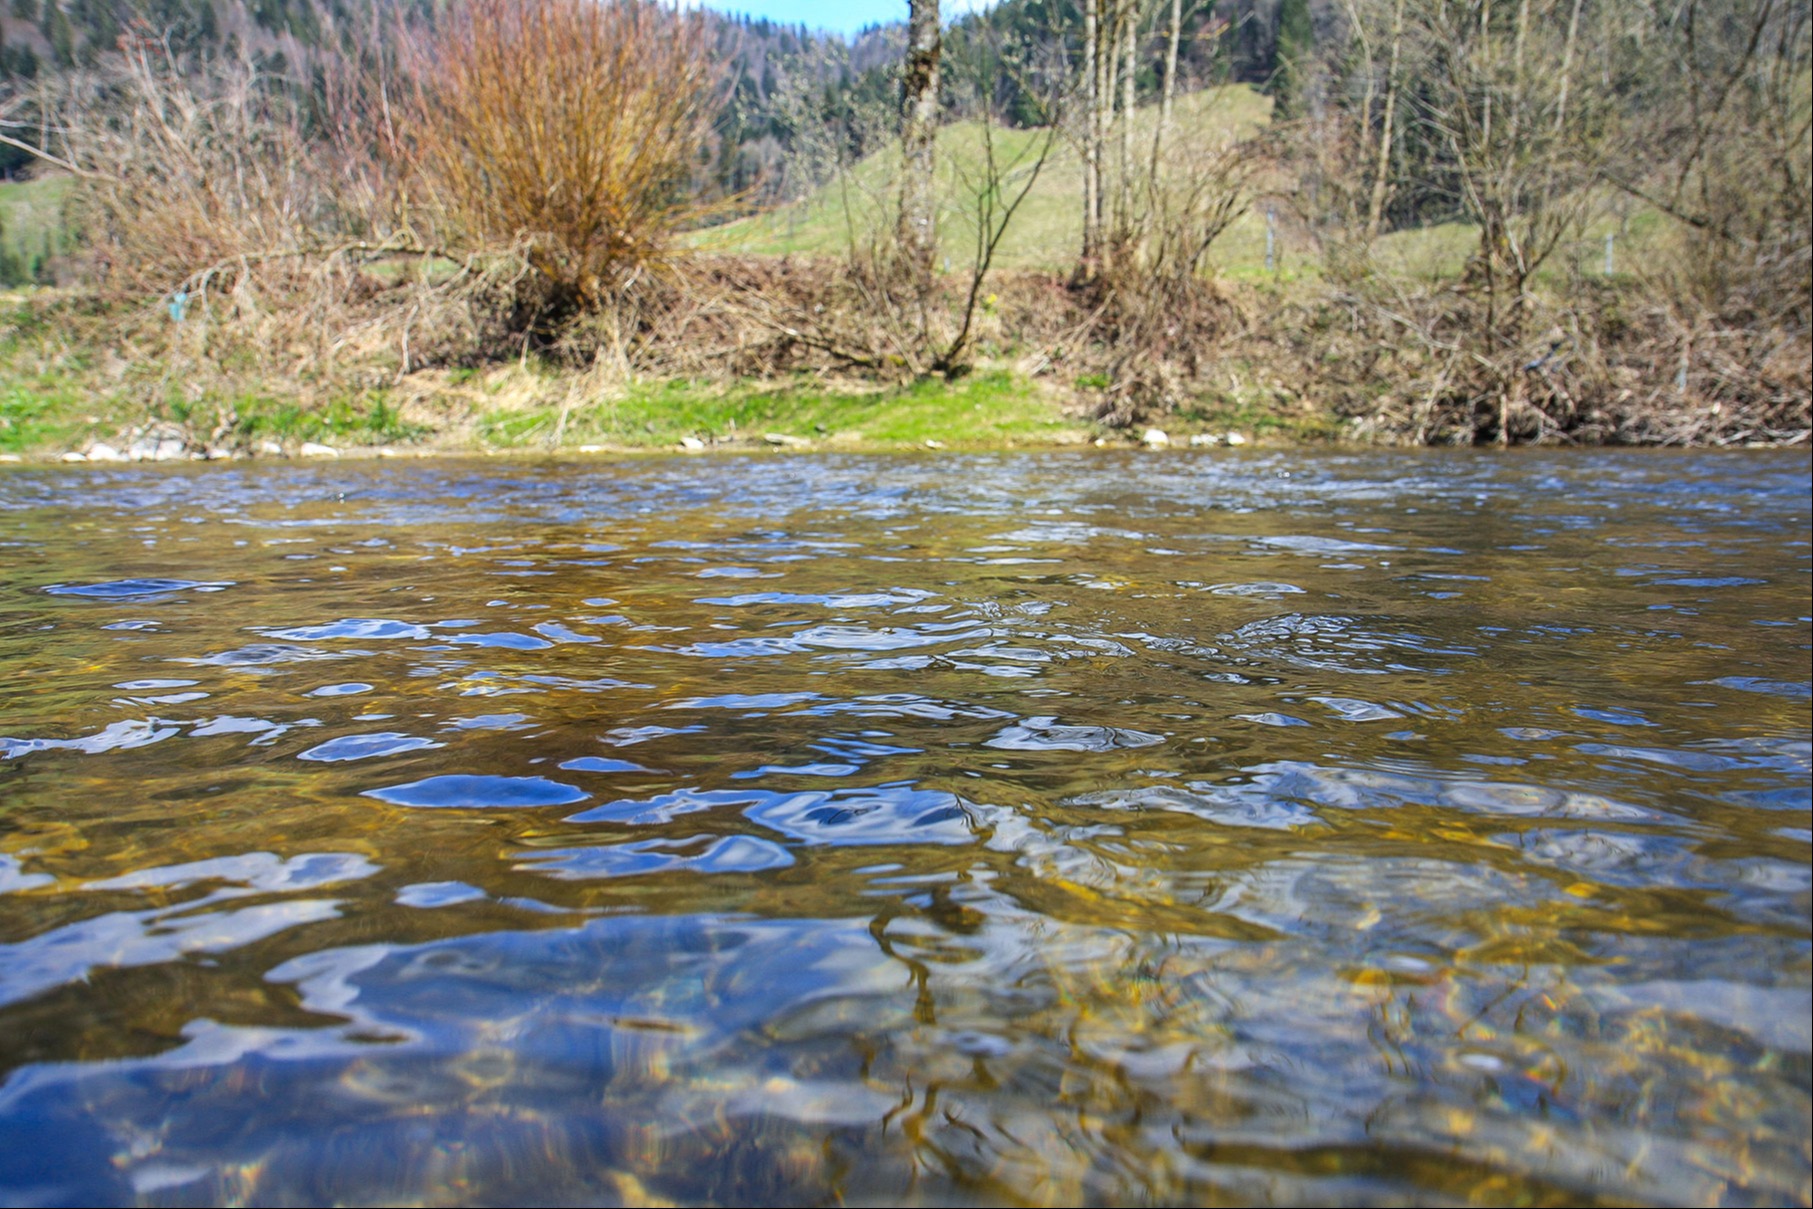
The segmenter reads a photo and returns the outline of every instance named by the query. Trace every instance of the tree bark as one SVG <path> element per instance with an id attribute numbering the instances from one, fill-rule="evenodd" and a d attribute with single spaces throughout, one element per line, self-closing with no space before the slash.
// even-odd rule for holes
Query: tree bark
<path id="1" fill-rule="evenodd" d="M 1166 46 L 1165 73 L 1158 118 L 1154 135 L 1150 175 L 1155 189 L 1165 141 L 1169 132 L 1176 90 L 1176 78 L 1181 35 L 1182 13 L 1182 0 L 1171 0 Z"/>
<path id="2" fill-rule="evenodd" d="M 1400 54 L 1403 37 L 1403 18 L 1404 0 L 1395 0 L 1391 30 L 1380 141 L 1369 203 L 1366 239 L 1369 246 L 1377 237 L 1381 226 L 1389 176 Z"/>
<path id="3" fill-rule="evenodd" d="M 938 113 L 941 35 L 939 0 L 911 0 L 907 48 L 903 74 L 901 121 L 903 160 L 897 237 L 902 258 L 922 292 L 930 291 L 937 247 L 937 229 L 935 207 L 935 143 Z"/>
<path id="4" fill-rule="evenodd" d="M 1133 205 L 1134 155 L 1133 117 L 1136 105 L 1136 51 L 1138 16 L 1137 0 L 1122 0 L 1120 7 L 1120 104 L 1119 175 L 1116 198 L 1116 239 L 1121 255 L 1130 255 L 1135 241 Z"/>
<path id="5" fill-rule="evenodd" d="M 1083 224 L 1080 275 L 1086 279 L 1094 277 L 1100 261 L 1100 97 L 1099 10 L 1103 0 L 1083 0 L 1084 42 L 1082 60 L 1085 100 L 1085 127 L 1083 139 Z"/>
<path id="6" fill-rule="evenodd" d="M 1581 0 L 1574 0 L 1565 42 L 1561 67 L 1554 129 L 1555 135 L 1560 135 L 1564 129 L 1570 88 L 1570 80 L 1581 9 Z"/>

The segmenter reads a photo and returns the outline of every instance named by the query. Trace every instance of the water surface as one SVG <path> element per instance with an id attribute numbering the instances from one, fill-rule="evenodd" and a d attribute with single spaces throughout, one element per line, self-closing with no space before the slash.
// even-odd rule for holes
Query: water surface
<path id="1" fill-rule="evenodd" d="M 1806 1203 L 1810 1200 L 1809 478 L 1800 455 L 1175 453 L 913 458 L 804 457 L 31 470 L 0 475 L 0 1202 L 26 1203 L 1454 1202 Z"/>

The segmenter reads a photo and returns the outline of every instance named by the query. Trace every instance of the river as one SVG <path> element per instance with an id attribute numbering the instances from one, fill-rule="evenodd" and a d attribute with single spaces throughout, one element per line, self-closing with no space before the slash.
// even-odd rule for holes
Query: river
<path id="1" fill-rule="evenodd" d="M 498 460 L 0 470 L 0 1203 L 423 1203 L 1808 1203 L 1811 1198 L 1809 465 L 1803 453 L 1095 451 L 1057 454 Z"/>

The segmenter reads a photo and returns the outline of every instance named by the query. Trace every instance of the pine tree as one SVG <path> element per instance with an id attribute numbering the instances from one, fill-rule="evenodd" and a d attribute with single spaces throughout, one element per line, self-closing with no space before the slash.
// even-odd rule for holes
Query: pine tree
<path id="1" fill-rule="evenodd" d="M 46 0 L 44 31 L 59 65 L 65 67 L 73 65 L 75 58 L 74 36 L 69 22 L 56 0 Z"/>
<path id="2" fill-rule="evenodd" d="M 1281 120 L 1298 116 L 1302 107 L 1302 90 L 1308 75 L 1308 60 L 1313 49 L 1314 37 L 1308 0 L 1281 0 L 1278 11 L 1271 88 L 1275 101 L 1275 116 Z"/>

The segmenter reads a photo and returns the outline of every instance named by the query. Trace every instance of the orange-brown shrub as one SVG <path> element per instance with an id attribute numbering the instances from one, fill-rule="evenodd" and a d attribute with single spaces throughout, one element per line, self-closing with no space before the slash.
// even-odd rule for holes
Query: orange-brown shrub
<path id="1" fill-rule="evenodd" d="M 674 234 L 698 212 L 692 180 L 707 142 L 715 101 L 715 75 L 703 18 L 646 0 L 468 0 L 413 37 L 404 60 L 413 86 L 398 144 L 452 245 L 523 245 L 555 309 L 595 306 L 674 256 Z"/>

